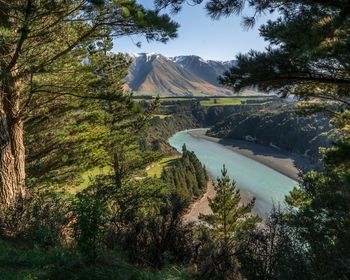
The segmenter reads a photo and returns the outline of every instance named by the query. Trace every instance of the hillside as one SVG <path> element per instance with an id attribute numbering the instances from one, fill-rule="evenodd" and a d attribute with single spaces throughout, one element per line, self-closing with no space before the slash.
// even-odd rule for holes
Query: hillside
<path id="1" fill-rule="evenodd" d="M 329 124 L 329 119 L 321 114 L 309 116 L 300 116 L 296 113 L 293 105 L 283 105 L 265 109 L 260 111 L 243 111 L 234 113 L 220 122 L 216 123 L 209 133 L 212 136 L 223 138 L 239 139 L 252 141 L 261 144 L 276 147 L 280 149 L 302 155 L 310 160 L 317 165 L 320 159 L 319 147 L 329 147 L 332 139 L 328 138 L 328 134 L 332 128 Z"/>
<path id="2" fill-rule="evenodd" d="M 198 57 L 190 56 L 186 57 L 168 58 L 160 54 L 152 53 L 142 53 L 138 54 L 129 54 L 133 61 L 129 70 L 129 74 L 126 79 L 130 89 L 138 93 L 149 95 L 172 96 L 207 95 L 215 96 L 222 95 L 232 95 L 231 91 L 219 86 L 217 82 L 217 77 L 229 68 L 230 63 L 209 61 L 207 62 Z"/>

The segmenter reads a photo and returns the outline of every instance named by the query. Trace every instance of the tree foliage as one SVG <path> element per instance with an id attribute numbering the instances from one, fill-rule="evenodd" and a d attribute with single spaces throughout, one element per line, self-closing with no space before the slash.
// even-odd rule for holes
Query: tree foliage
<path id="1" fill-rule="evenodd" d="M 281 209 L 274 207 L 266 220 L 253 231 L 240 237 L 242 241 L 240 245 L 238 256 L 241 266 L 241 271 L 244 276 L 251 280 L 288 279 L 313 279 L 310 274 L 308 254 L 304 247 L 304 243 L 300 237 L 297 229 L 289 224 L 284 212 Z"/>
<path id="2" fill-rule="evenodd" d="M 264 12 L 270 13 L 275 12 L 279 15 L 276 20 L 270 20 L 264 25 L 260 27 L 261 36 L 271 44 L 265 52 L 251 51 L 247 54 L 241 54 L 237 56 L 238 64 L 220 78 L 222 83 L 237 90 L 253 86 L 265 91 L 272 91 L 284 94 L 295 94 L 303 99 L 316 98 L 322 101 L 333 101 L 332 106 L 326 102 L 312 103 L 310 109 L 316 110 L 321 108 L 333 112 L 337 111 L 343 119 L 348 119 L 349 96 L 350 78 L 349 70 L 350 60 L 348 52 L 349 46 L 350 10 L 348 0 L 328 1 L 291 0 L 285 1 L 276 0 L 262 1 L 254 0 L 250 1 L 242 0 L 229 1 L 214 0 L 205 2 L 208 14 L 217 19 L 223 16 L 228 16 L 241 13 L 245 7 L 250 6 L 254 12 L 252 16 L 244 18 L 243 23 L 249 26 L 255 23 L 255 18 Z M 155 2 L 160 7 L 171 7 L 175 11 L 179 10 L 185 1 L 174 1 L 160 0 Z M 193 1 L 193 3 L 200 3 L 205 1 Z"/>
<path id="3" fill-rule="evenodd" d="M 321 163 L 322 155 L 320 151 L 320 147 L 330 147 L 333 142 L 339 138 L 339 133 L 332 132 L 333 127 L 329 122 L 329 118 L 322 113 L 310 115 L 301 115 L 296 112 L 297 108 L 294 104 L 284 105 L 280 106 L 270 106 L 268 110 L 254 111 L 246 111 L 234 113 L 227 117 L 222 121 L 215 124 L 210 130 L 210 135 L 221 138 L 229 138 L 245 140 L 247 135 L 251 136 L 256 143 L 268 146 L 271 144 L 275 145 L 285 151 L 293 152 L 304 157 L 314 165 L 309 167 L 299 159 L 294 162 L 296 166 L 305 172 L 311 168 L 318 169 L 324 165 Z"/>
<path id="4" fill-rule="evenodd" d="M 350 59 L 348 51 L 349 47 L 350 10 L 348 1 L 266 1 L 268 8 L 278 9 L 281 15 L 277 20 L 269 22 L 260 28 L 261 34 L 272 45 L 264 52 L 258 52 L 252 51 L 246 55 L 238 55 L 238 65 L 225 74 L 220 80 L 226 85 L 233 87 L 238 90 L 247 86 L 254 86 L 263 90 L 279 92 L 285 95 L 294 94 L 307 103 L 301 103 L 302 108 L 310 113 L 320 111 L 328 113 L 333 117 L 332 121 L 343 137 L 329 149 L 324 151 L 324 158 L 325 170 L 320 173 L 312 172 L 304 176 L 304 182 L 301 188 L 293 191 L 287 201 L 291 205 L 298 208 L 290 213 L 290 222 L 299 232 L 301 240 L 305 242 L 310 262 L 310 267 L 313 279 L 327 279 L 331 278 L 342 279 L 348 278 L 350 269 L 349 260 L 350 253 L 345 244 L 349 242 L 349 172 L 349 120 Z M 260 1 L 251 1 L 257 9 Z"/>
<path id="5" fill-rule="evenodd" d="M 168 167 L 163 170 L 161 177 L 171 188 L 173 193 L 179 196 L 179 200 L 184 202 L 184 208 L 195 198 L 199 197 L 203 193 L 207 186 L 208 178 L 207 174 L 205 169 L 194 153 L 188 150 L 187 149 L 185 143 L 182 152 L 182 157 L 176 160 Z"/>
<path id="6" fill-rule="evenodd" d="M 44 131 L 39 131 L 40 136 L 47 136 L 50 140 L 41 146 L 36 140 L 28 139 L 33 145 L 28 158 L 33 160 L 42 153 L 56 152 L 56 156 L 52 156 L 44 159 L 49 167 L 48 172 L 60 179 L 72 170 L 61 170 L 67 168 L 72 149 L 68 151 L 62 139 L 67 138 L 68 143 L 79 143 L 91 157 L 95 157 L 94 151 L 98 148 L 98 143 L 93 147 L 84 147 L 94 130 L 101 134 L 105 133 L 96 121 L 96 110 L 89 111 L 89 106 L 94 106 L 87 100 L 96 100 L 117 101 L 127 107 L 128 103 L 120 91 L 122 82 L 121 75 L 125 73 L 128 63 L 120 56 L 106 56 L 106 51 L 110 50 L 111 45 L 106 44 L 109 38 L 142 33 L 148 40 L 166 41 L 176 36 L 177 25 L 166 14 L 160 15 L 154 11 L 145 9 L 134 1 L 93 1 L 77 0 L 67 1 L 18 0 L 14 1 L 2 1 L 0 15 L 0 129 L 1 133 L 0 144 L 0 198 L 3 203 L 10 204 L 19 196 L 24 195 L 25 185 L 25 164 L 24 125 L 28 123 L 33 130 L 39 123 Z M 36 161 L 30 169 L 35 172 L 35 166 L 43 163 Z M 77 130 L 76 125 L 80 119 L 84 124 Z M 54 129 L 55 120 L 59 124 L 60 132 Z M 57 154 L 57 149 L 64 149 L 67 154 Z M 103 78 L 112 75 L 108 82 Z M 100 90 L 103 85 L 106 90 Z"/>
<path id="7" fill-rule="evenodd" d="M 200 219 L 206 224 L 203 229 L 208 236 L 207 240 L 208 244 L 205 244 L 203 250 L 202 271 L 203 275 L 209 279 L 235 279 L 239 274 L 239 263 L 237 259 L 237 252 L 239 241 L 238 234 L 245 234 L 254 229 L 255 225 L 260 219 L 251 213 L 254 204 L 254 200 L 245 205 L 241 201 L 241 197 L 239 191 L 236 187 L 235 182 L 230 179 L 224 166 L 222 170 L 222 175 L 218 180 L 214 187 L 216 192 L 216 197 L 209 199 L 209 205 L 214 214 L 200 215 Z M 205 251 L 211 243 L 210 251 Z"/>

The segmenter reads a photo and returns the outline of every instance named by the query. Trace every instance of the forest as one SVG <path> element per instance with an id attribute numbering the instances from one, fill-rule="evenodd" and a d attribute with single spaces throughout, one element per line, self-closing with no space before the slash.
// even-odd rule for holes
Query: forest
<path id="1" fill-rule="evenodd" d="M 138 279 L 307 280 L 350 279 L 350 4 L 348 0 L 321 1 L 317 0 L 154 0 L 154 9 L 146 8 L 134 0 L 0 0 L 0 279 L 32 280 L 41 279 Z M 240 17 L 244 28 L 252 28 L 262 14 L 279 14 L 258 28 L 261 35 L 269 44 L 268 49 L 236 55 L 237 63 L 219 78 L 221 85 L 238 92 L 245 88 L 252 88 L 284 98 L 291 95 L 299 100 L 296 106 L 278 105 L 278 112 L 252 113 L 250 107 L 266 109 L 264 104 L 244 104 L 232 107 L 201 106 L 200 102 L 187 101 L 180 106 L 164 105 L 159 98 L 145 100 L 133 98 L 133 92 L 126 88 L 125 79 L 132 61 L 126 54 L 113 52 L 113 42 L 124 36 L 138 35 L 160 44 L 175 40 L 180 26 L 174 19 L 184 5 L 204 5 L 208 17 L 215 21 L 227 17 Z M 239 187 L 223 165 L 220 178 L 211 178 L 195 154 L 183 146 L 181 156 L 166 143 L 167 138 L 179 130 L 205 125 L 215 125 L 212 132 L 223 133 L 225 137 L 242 137 L 234 133 L 255 134 L 266 132 L 282 122 L 288 125 L 276 133 L 283 135 L 275 143 L 301 153 L 306 153 L 298 136 L 317 143 L 312 147 L 313 156 L 320 162 L 320 167 L 302 175 L 300 185 L 285 198 L 286 209 L 276 205 L 268 216 L 262 219 L 252 212 L 255 199 L 242 203 Z M 184 223 L 183 218 L 190 205 L 204 194 L 209 183 L 213 183 L 216 196 L 208 199 L 211 213 L 199 215 L 199 223 Z M 179 156 L 163 168 L 160 176 L 147 176 L 147 167 L 168 154 Z M 314 128 L 319 123 L 337 137 L 318 140 Z M 253 12 L 250 16 L 242 12 L 246 6 Z M 316 152 L 319 143 L 328 146 Z M 292 137 L 295 145 L 288 146 Z M 163 116 L 165 111 L 174 117 Z"/>
<path id="2" fill-rule="evenodd" d="M 312 163 L 315 170 L 322 157 L 319 150 L 320 147 L 329 147 L 339 136 L 332 132 L 332 128 L 328 117 L 323 114 L 315 114 L 306 116 L 298 115 L 297 110 L 294 105 L 286 105 L 284 106 L 270 107 L 266 110 L 237 112 L 230 115 L 221 121 L 216 123 L 207 134 L 217 137 L 224 138 L 240 139 L 244 140 L 248 136 L 253 137 L 254 141 L 267 146 L 272 145 L 279 147 L 281 149 L 305 156 Z"/>

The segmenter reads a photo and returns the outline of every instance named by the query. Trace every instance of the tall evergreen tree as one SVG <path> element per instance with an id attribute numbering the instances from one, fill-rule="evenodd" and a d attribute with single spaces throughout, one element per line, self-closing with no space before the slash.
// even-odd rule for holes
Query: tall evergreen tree
<path id="1" fill-rule="evenodd" d="M 91 0 L 60 0 L 54 1 L 32 0 L 1 1 L 0 18 L 0 146 L 0 202 L 9 205 L 19 196 L 23 196 L 25 189 L 25 167 L 24 122 L 28 114 L 34 115 L 37 110 L 45 108 L 50 104 L 65 97 L 109 99 L 109 97 L 99 95 L 94 84 L 96 77 L 89 63 L 84 63 L 88 55 L 89 46 L 97 46 L 101 39 L 112 36 L 117 37 L 133 34 L 144 34 L 148 40 L 156 40 L 164 42 L 176 36 L 177 25 L 166 15 L 160 15 L 153 11 L 145 9 L 134 1 Z"/>
<path id="2" fill-rule="evenodd" d="M 89 66 L 95 72 L 95 77 L 91 91 L 95 91 L 101 98 L 91 98 L 61 97 L 39 109 L 27 116 L 25 129 L 26 135 L 25 143 L 26 147 L 26 166 L 28 186 L 39 186 L 45 184 L 63 184 L 69 182 L 72 186 L 84 171 L 97 167 L 105 167 L 108 163 L 108 157 L 111 146 L 107 147 L 107 141 L 116 138 L 111 135 L 112 129 L 115 135 L 122 130 L 114 126 L 120 125 L 122 119 L 125 127 L 132 125 L 132 120 L 139 118 L 142 112 L 133 108 L 137 105 L 132 102 L 130 93 L 124 93 L 124 79 L 130 62 L 121 54 L 107 54 L 111 47 L 111 40 L 105 39 L 99 43 L 99 47 L 93 48 L 91 47 L 88 54 Z M 37 141 L 38 137 L 46 141 Z M 105 100 L 103 96 L 107 97 L 111 100 Z M 118 114 L 118 118 L 112 116 Z M 115 109 L 115 113 L 110 112 Z"/>
<path id="3" fill-rule="evenodd" d="M 324 152 L 324 171 L 320 173 L 312 172 L 306 175 L 301 188 L 293 191 L 287 202 L 299 210 L 290 213 L 290 222 L 300 233 L 302 240 L 305 244 L 309 255 L 313 279 L 348 279 L 350 274 L 350 253 L 348 244 L 350 239 L 350 136 L 350 58 L 349 54 L 350 44 L 350 1 L 308 1 L 251 1 L 256 10 L 277 9 L 281 15 L 277 20 L 269 22 L 260 28 L 261 35 L 272 45 L 264 52 L 252 51 L 245 55 L 238 55 L 238 64 L 221 78 L 221 82 L 238 90 L 248 86 L 255 86 L 262 90 L 279 92 L 283 95 L 293 94 L 301 99 L 300 106 L 307 114 L 320 111 L 331 115 L 337 131 L 341 133 L 341 139 L 332 147 Z M 231 7 L 239 11 L 237 4 L 245 1 L 232 1 L 225 3 L 226 8 L 215 5 L 212 10 L 214 16 L 227 15 Z"/>
<path id="4" fill-rule="evenodd" d="M 237 239 L 238 233 L 247 232 L 254 229 L 255 225 L 260 219 L 251 213 L 254 204 L 254 200 L 244 206 L 242 203 L 240 193 L 236 186 L 235 182 L 231 180 L 227 173 L 225 165 L 222 170 L 222 174 L 217 183 L 214 187 L 217 195 L 212 199 L 208 198 L 210 207 L 214 213 L 207 215 L 201 215 L 200 219 L 207 224 L 206 229 L 209 233 L 209 237 L 215 244 L 210 257 L 211 259 L 202 273 L 211 280 L 214 276 L 218 279 L 234 279 L 238 274 L 238 266 L 236 252 L 239 242 Z"/>

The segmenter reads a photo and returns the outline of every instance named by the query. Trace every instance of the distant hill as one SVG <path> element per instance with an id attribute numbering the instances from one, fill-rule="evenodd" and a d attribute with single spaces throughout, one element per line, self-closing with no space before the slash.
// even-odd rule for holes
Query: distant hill
<path id="1" fill-rule="evenodd" d="M 168 58 L 160 54 L 152 53 L 142 53 L 138 54 L 127 54 L 134 60 L 129 70 L 129 74 L 126 79 L 130 89 L 141 94 L 145 94 L 167 96 L 211 95 L 232 95 L 233 92 L 218 85 L 217 77 L 227 70 L 235 62 L 206 61 L 197 56 L 181 56 L 172 58 Z"/>

